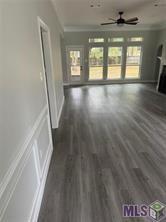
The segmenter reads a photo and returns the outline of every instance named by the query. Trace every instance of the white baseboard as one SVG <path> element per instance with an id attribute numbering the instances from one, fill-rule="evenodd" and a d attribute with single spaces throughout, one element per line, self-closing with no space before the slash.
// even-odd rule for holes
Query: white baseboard
<path id="1" fill-rule="evenodd" d="M 58 125 L 57 129 L 59 126 L 59 124 L 62 113 L 63 108 L 64 104 L 65 98 L 64 95 L 62 101 L 58 115 Z"/>
<path id="2" fill-rule="evenodd" d="M 142 83 L 157 83 L 157 81 L 153 80 L 143 80 L 137 79 L 139 80 L 118 80 L 108 81 L 110 80 L 104 81 L 90 81 L 82 83 L 77 83 L 79 82 L 73 83 L 65 83 L 64 86 L 72 86 L 87 85 L 105 85 L 120 84 L 127 84 Z"/>

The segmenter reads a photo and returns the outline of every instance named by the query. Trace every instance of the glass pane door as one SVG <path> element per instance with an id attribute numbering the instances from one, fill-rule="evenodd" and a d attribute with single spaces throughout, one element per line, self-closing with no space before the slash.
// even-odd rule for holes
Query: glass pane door
<path id="1" fill-rule="evenodd" d="M 135 79 L 133 78 L 138 78 L 140 77 L 140 73 L 141 61 L 142 47 L 140 46 L 129 46 L 127 49 L 127 54 L 126 69 L 126 73 L 125 78 L 130 78 Z"/>
<path id="2" fill-rule="evenodd" d="M 75 47 L 73 48 L 69 48 L 67 52 L 68 54 L 68 72 L 70 79 L 71 82 L 81 82 L 82 78 L 83 68 L 83 52 L 82 54 L 83 49 L 79 47 Z"/>
<path id="3" fill-rule="evenodd" d="M 121 78 L 122 66 L 122 47 L 109 47 L 108 50 L 108 71 L 107 78 L 110 79 L 119 79 Z"/>
<path id="4" fill-rule="evenodd" d="M 70 62 L 71 72 L 71 76 L 79 76 L 81 75 L 80 62 L 80 52 L 79 50 L 73 51 L 74 50 L 70 51 Z"/>
<path id="5" fill-rule="evenodd" d="M 99 80 L 103 79 L 103 58 L 104 48 L 102 47 L 94 47 L 89 50 L 89 80 Z"/>

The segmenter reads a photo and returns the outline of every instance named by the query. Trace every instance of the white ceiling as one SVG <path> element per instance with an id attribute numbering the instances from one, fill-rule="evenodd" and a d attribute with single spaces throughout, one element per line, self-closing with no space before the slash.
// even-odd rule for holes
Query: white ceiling
<path id="1" fill-rule="evenodd" d="M 91 30 L 96 29 L 101 29 L 100 23 L 109 21 L 108 19 L 109 17 L 116 18 L 118 17 L 118 11 L 125 11 L 124 18 L 138 17 L 140 22 L 138 26 L 141 27 L 150 26 L 155 24 L 164 23 L 166 20 L 166 0 L 54 0 L 56 8 L 56 10 L 63 25 L 66 30 L 74 28 L 77 29 L 87 29 Z M 100 3 L 101 7 L 90 7 L 92 4 L 96 5 Z M 159 3 L 158 7 L 153 6 L 156 2 Z M 110 28 L 114 26 L 109 26 Z"/>

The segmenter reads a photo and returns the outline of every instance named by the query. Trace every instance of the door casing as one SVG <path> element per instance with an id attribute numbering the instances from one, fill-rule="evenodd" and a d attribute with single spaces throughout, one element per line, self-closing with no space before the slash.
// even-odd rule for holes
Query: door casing
<path id="1" fill-rule="evenodd" d="M 41 81 L 43 79 L 44 81 L 45 91 L 48 109 L 52 128 L 58 128 L 58 122 L 57 107 L 56 96 L 55 87 L 54 83 L 55 83 L 53 68 L 52 49 L 51 43 L 50 30 L 48 26 L 42 21 L 40 17 L 37 18 L 38 24 L 38 29 L 40 44 L 40 49 L 42 61 L 42 70 L 40 73 L 40 77 Z M 47 65 L 44 57 L 43 42 L 41 31 L 42 29 L 44 33 L 45 36 L 46 34 L 47 50 L 47 55 L 49 62 L 49 72 L 47 72 Z"/>

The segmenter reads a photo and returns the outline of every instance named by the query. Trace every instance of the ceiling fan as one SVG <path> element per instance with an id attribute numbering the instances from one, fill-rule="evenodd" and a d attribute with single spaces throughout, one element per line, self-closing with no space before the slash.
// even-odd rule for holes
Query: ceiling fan
<path id="1" fill-rule="evenodd" d="M 137 25 L 138 23 L 138 18 L 136 17 L 129 19 L 125 20 L 127 19 L 122 18 L 122 15 L 125 13 L 121 11 L 119 12 L 120 18 L 116 20 L 116 19 L 111 18 L 108 20 L 112 20 L 113 22 L 106 23 L 102 23 L 101 25 L 105 25 L 116 24 L 120 26 L 123 26 L 124 24 L 131 25 Z"/>
<path id="2" fill-rule="evenodd" d="M 155 7 L 159 7 L 157 6 L 161 7 L 166 6 L 166 4 L 165 0 L 161 1 L 163 0 L 155 0 L 154 5 Z"/>

